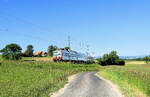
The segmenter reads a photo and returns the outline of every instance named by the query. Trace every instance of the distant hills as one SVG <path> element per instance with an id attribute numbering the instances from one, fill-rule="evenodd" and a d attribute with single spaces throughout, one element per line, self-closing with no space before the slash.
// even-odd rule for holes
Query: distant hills
<path id="1" fill-rule="evenodd" d="M 139 56 L 119 56 L 120 59 L 134 59 L 139 58 L 143 58 L 147 55 L 141 55 Z M 103 56 L 99 56 L 97 57 L 95 58 L 97 59 L 102 57 Z"/>
<path id="2" fill-rule="evenodd" d="M 119 56 L 120 59 L 134 59 L 139 58 L 143 58 L 147 55 L 142 55 L 140 56 Z"/>

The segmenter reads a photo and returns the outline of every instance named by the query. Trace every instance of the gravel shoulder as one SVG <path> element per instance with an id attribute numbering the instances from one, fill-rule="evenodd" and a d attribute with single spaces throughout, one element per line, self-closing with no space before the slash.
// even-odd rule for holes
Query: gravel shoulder
<path id="1" fill-rule="evenodd" d="M 99 77 L 96 73 L 97 72 L 83 72 L 85 73 L 80 73 L 72 76 L 68 78 L 68 84 L 66 84 L 64 88 L 61 89 L 57 92 L 50 96 L 53 97 L 124 97 L 119 90 L 119 88 L 115 85 L 109 81 L 104 79 L 104 78 Z"/>

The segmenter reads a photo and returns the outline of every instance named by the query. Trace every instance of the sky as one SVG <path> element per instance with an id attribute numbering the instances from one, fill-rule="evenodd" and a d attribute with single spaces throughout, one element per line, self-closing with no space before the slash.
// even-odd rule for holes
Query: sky
<path id="1" fill-rule="evenodd" d="M 150 54 L 150 5 L 150 0 L 0 0 L 0 49 L 4 48 L 7 44 L 14 43 L 18 44 L 25 50 L 27 45 L 32 44 L 35 51 L 47 51 L 48 45 L 55 45 L 61 48 L 67 46 L 67 37 L 70 36 L 71 40 L 71 49 L 84 53 L 87 49 L 86 45 L 89 45 L 89 52 L 95 56 L 101 56 L 106 53 L 108 53 L 113 50 L 116 50 L 120 56 L 128 56 L 145 55 Z"/>

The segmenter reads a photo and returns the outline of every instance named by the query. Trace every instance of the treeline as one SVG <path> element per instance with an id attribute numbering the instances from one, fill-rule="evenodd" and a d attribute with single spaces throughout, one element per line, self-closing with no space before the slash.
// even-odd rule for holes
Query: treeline
<path id="1" fill-rule="evenodd" d="M 5 59 L 12 60 L 19 60 L 23 57 L 34 57 L 34 46 L 32 45 L 28 45 L 25 51 L 26 52 L 22 52 L 22 49 L 20 45 L 14 43 L 6 45 L 3 49 L 0 50 L 0 53 L 2 53 L 2 57 Z M 53 51 L 57 50 L 58 49 L 59 49 L 57 46 L 50 45 L 49 47 L 48 45 L 47 54 L 49 56 L 53 56 Z M 64 49 L 68 50 L 70 48 L 66 47 L 63 47 L 65 48 L 60 48 L 60 49 Z M 42 56 L 40 54 L 42 53 L 40 53 L 36 56 Z"/>
<path id="2" fill-rule="evenodd" d="M 137 58 L 133 60 L 140 61 L 145 61 L 147 65 L 149 63 L 150 59 L 150 55 L 148 56 L 146 56 L 142 58 Z"/>
<path id="3" fill-rule="evenodd" d="M 20 45 L 13 43 L 11 44 L 6 45 L 3 49 L 0 50 L 0 53 L 2 53 L 2 57 L 5 59 L 10 60 L 19 60 L 23 57 L 34 57 L 34 46 L 32 45 L 27 45 L 27 47 L 25 51 L 23 52 L 22 53 L 22 49 Z M 125 65 L 125 61 L 118 58 L 120 57 L 118 56 L 116 51 L 113 51 L 108 54 L 104 54 L 102 58 L 98 59 L 98 63 L 103 66 L 110 65 Z M 50 45 L 49 47 L 48 45 L 47 54 L 49 56 L 53 56 L 53 51 L 57 50 L 58 49 L 64 49 L 69 51 L 70 49 L 69 47 L 59 48 L 56 46 Z M 89 59 L 93 61 L 94 61 L 94 60 L 93 56 L 92 58 L 87 58 Z M 39 54 L 38 56 L 40 56 Z"/>

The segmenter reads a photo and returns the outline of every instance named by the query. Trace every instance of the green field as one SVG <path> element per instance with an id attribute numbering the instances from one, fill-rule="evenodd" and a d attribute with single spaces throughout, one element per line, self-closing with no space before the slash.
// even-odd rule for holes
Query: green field
<path id="1" fill-rule="evenodd" d="M 88 64 L 90 65 L 84 64 L 80 64 L 60 63 L 54 63 L 49 61 L 48 62 L 46 57 L 44 58 L 33 58 L 37 60 L 43 60 L 41 61 L 23 61 L 26 60 L 31 60 L 31 58 L 24 58 L 20 61 L 10 61 L 2 60 L 1 55 L 0 57 L 0 61 L 2 61 L 2 63 L 0 66 L 0 97 L 48 97 L 50 93 L 52 93 L 63 87 L 64 85 L 67 81 L 68 76 L 81 72 L 96 71 L 100 71 L 98 74 L 103 77 L 109 80 L 118 85 L 125 96 L 126 97 L 150 97 L 150 64 L 145 64 L 145 62 L 143 61 L 126 61 L 126 65 L 124 66 L 106 66 L 102 67 L 98 65 L 94 64 Z"/>
<path id="2" fill-rule="evenodd" d="M 105 78 L 110 80 L 116 84 L 119 85 L 119 86 L 121 90 L 125 96 L 126 97 L 150 97 L 150 64 L 145 64 L 145 62 L 143 61 L 126 61 L 126 66 L 110 66 L 102 67 L 104 68 L 100 70 L 99 75 L 104 77 Z"/>
<path id="3" fill-rule="evenodd" d="M 0 61 L 2 61 L 2 56 L 0 54 Z"/>
<path id="4" fill-rule="evenodd" d="M 64 86 L 64 85 L 67 81 L 68 76 L 72 75 L 79 72 L 92 71 L 96 71 L 99 69 L 99 65 L 93 65 L 77 64 L 61 63 L 57 63 L 38 61 L 29 62 L 21 61 L 3 61 L 1 66 L 0 67 L 0 97 L 48 97 L 49 94 L 55 91 Z"/>

